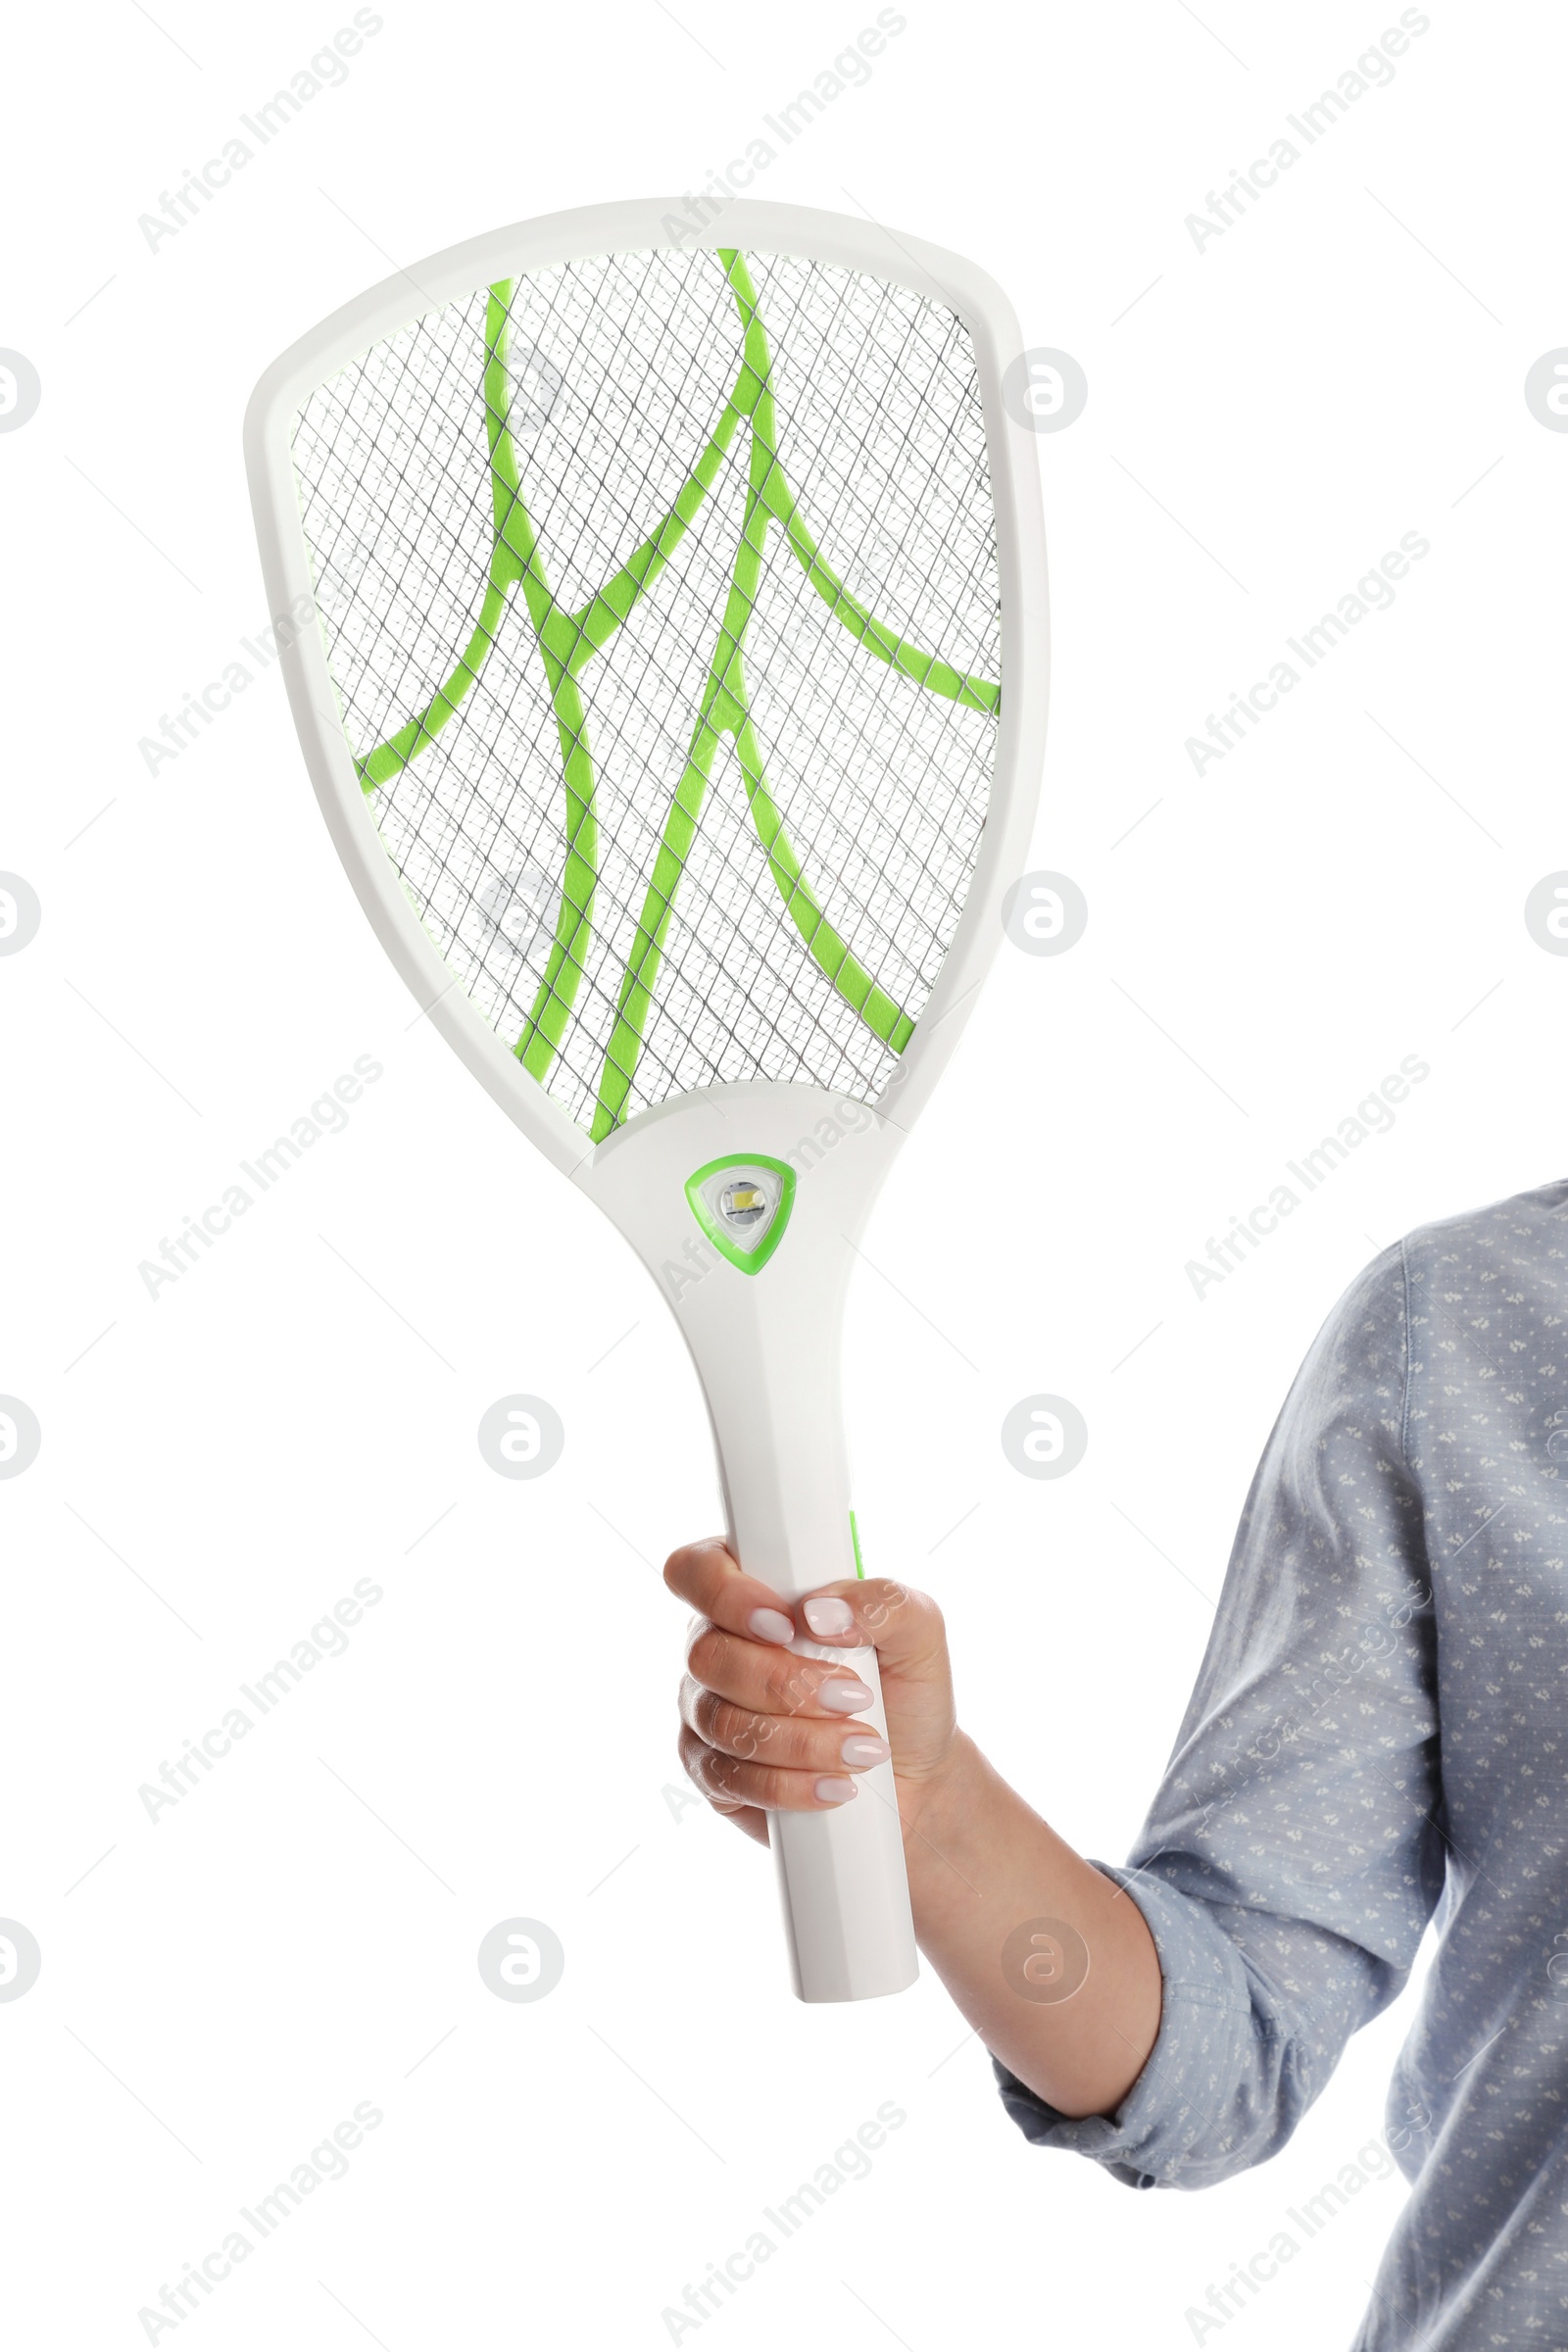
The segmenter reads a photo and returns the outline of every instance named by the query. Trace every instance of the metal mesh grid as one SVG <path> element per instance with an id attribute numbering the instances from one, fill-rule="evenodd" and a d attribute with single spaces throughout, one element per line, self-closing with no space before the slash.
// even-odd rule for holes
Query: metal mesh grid
<path id="1" fill-rule="evenodd" d="M 1000 673 L 1000 611 L 993 515 L 976 367 L 965 329 L 946 309 L 866 275 L 794 258 L 746 256 L 768 338 L 779 462 L 823 558 L 882 627 L 986 681 Z M 772 798 L 810 888 L 859 966 L 915 1022 L 952 939 L 978 850 L 994 755 L 995 711 L 942 697 L 866 650 L 832 612 L 773 524 L 745 637 L 745 673 Z M 429 705 L 477 622 L 495 537 L 484 400 L 487 297 L 483 290 L 412 324 L 318 390 L 296 420 L 294 458 L 331 671 L 351 751 L 361 760 Z M 559 606 L 579 609 L 602 588 L 676 500 L 738 378 L 743 333 L 730 281 L 716 253 L 610 255 L 517 279 L 510 298 L 511 429 L 526 503 Z M 415 908 L 456 977 L 510 1045 L 535 1012 L 563 897 L 568 826 L 556 714 L 521 592 L 511 595 L 462 707 L 368 802 Z M 823 970 L 790 916 L 726 736 L 686 856 L 622 1117 L 686 1090 L 725 1080 L 808 1081 L 863 1100 L 881 1092 L 897 1056 Z M 592 934 L 546 1085 L 572 1117 L 589 1127 L 652 870 L 708 679 L 742 529 L 750 443 L 740 429 L 681 545 L 580 680 L 598 820 Z"/>

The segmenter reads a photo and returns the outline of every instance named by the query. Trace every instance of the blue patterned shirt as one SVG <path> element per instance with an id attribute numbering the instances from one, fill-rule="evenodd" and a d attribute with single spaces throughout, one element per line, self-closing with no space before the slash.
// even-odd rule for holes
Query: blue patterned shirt
<path id="1" fill-rule="evenodd" d="M 1568 2346 L 1568 1179 L 1421 1230 L 1386 1251 L 1351 1285 L 1313 1345 L 1268 1442 L 1242 1521 L 1205 1657 L 1159 1791 L 1125 1870 L 1097 1865 L 1131 1889 L 1152 1929 L 1164 1978 L 1160 2033 L 1143 2073 L 1114 2116 L 1067 2120 L 997 2064 L 1004 2102 L 1031 2141 L 1086 2153 L 1130 2185 L 1200 2188 L 1272 2157 L 1328 2080 L 1349 2035 L 1397 1996 L 1434 1913 L 1438 1951 L 1390 2090 L 1387 2139 L 1413 2188 L 1390 2242 L 1354 2352 Z"/>

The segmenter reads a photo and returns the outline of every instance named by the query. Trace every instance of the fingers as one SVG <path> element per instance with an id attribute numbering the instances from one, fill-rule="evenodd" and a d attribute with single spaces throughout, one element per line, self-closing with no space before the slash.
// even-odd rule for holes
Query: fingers
<path id="1" fill-rule="evenodd" d="M 701 1611 L 688 1638 L 687 1662 L 693 1682 L 756 1715 L 819 1715 L 840 1721 L 871 1704 L 871 1691 L 845 1664 L 797 1658 L 784 1644 L 796 1638 L 798 1628 L 770 1588 L 744 1575 L 721 1543 L 714 1539 L 677 1551 L 665 1566 L 666 1583 Z M 847 1638 L 847 1646 L 862 1644 L 864 1637 L 856 1632 Z"/>
<path id="2" fill-rule="evenodd" d="M 792 1603 L 739 1567 L 720 1539 L 713 1538 L 678 1549 L 665 1564 L 664 1577 L 669 1588 L 720 1630 L 766 1643 L 785 1644 L 802 1629 L 814 1640 L 837 1646 L 875 1645 L 885 1665 L 922 1679 L 946 1673 L 946 1634 L 940 1611 L 929 1596 L 891 1579 L 850 1579 L 822 1584 L 803 1602 Z"/>
<path id="3" fill-rule="evenodd" d="M 798 1630 L 779 1594 L 760 1580 L 746 1575 L 717 1537 L 680 1548 L 667 1559 L 663 1573 L 667 1587 L 710 1620 L 731 1632 L 773 1643 L 788 1643 Z"/>
<path id="4" fill-rule="evenodd" d="M 679 1742 L 679 1752 L 682 1765 L 700 1793 L 705 1795 L 714 1811 L 725 1816 L 754 1840 L 764 1845 L 769 1843 L 765 1811 L 729 1795 L 709 1790 L 694 1768 L 697 1755 L 703 1744 L 695 1735 L 683 1728 Z"/>
<path id="5" fill-rule="evenodd" d="M 684 1769 L 698 1789 L 718 1809 L 754 1808 L 767 1810 L 830 1811 L 859 1796 L 854 1777 L 843 1769 L 822 1773 L 747 1761 L 709 1745 L 689 1725 L 683 1724 L 678 1748 Z"/>
<path id="6" fill-rule="evenodd" d="M 707 1620 L 696 1620 L 687 1641 L 687 1666 L 691 1680 L 716 1695 L 758 1715 L 783 1717 L 819 1716 L 841 1723 L 872 1704 L 872 1690 L 855 1673 L 853 1656 L 842 1661 L 803 1658 L 781 1647 L 724 1632 Z"/>
<path id="7" fill-rule="evenodd" d="M 873 1702 L 873 1690 L 855 1674 L 855 1649 L 870 1647 L 906 1682 L 947 1689 L 946 1636 L 940 1612 L 929 1598 L 894 1581 L 850 1579 L 824 1585 L 803 1601 L 788 1604 L 771 1587 L 744 1573 L 721 1540 L 709 1539 L 672 1553 L 663 1571 L 668 1588 L 699 1612 L 688 1638 L 688 1672 L 681 1689 L 680 1760 L 699 1791 L 760 1841 L 766 1841 L 765 1811 L 827 1811 L 858 1799 L 858 1777 L 890 1757 L 889 1745 L 858 1715 Z M 784 1646 L 799 1634 L 847 1654 L 841 1659 L 802 1658 Z"/>
<path id="8" fill-rule="evenodd" d="M 863 1771 L 890 1758 L 889 1743 L 863 1724 L 846 1722 L 842 1716 L 762 1713 L 728 1701 L 688 1674 L 680 1690 L 681 1720 L 708 1745 L 732 1758 L 774 1768 L 821 1776 Z M 870 1690 L 858 1683 L 846 1686 L 849 1690 L 863 1692 L 864 1703 L 870 1703 Z"/>

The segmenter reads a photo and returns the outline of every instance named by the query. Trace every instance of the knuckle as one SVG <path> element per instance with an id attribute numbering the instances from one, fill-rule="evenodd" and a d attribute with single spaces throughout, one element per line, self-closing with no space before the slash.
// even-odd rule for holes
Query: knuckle
<path id="1" fill-rule="evenodd" d="M 699 1548 L 689 1544 L 678 1547 L 670 1553 L 663 1564 L 662 1573 L 663 1581 L 672 1592 L 682 1593 L 696 1564 Z"/>
<path id="2" fill-rule="evenodd" d="M 884 1627 L 899 1617 L 905 1618 L 906 1626 L 917 1625 L 927 1637 L 940 1638 L 944 1630 L 942 1615 L 936 1603 L 928 1594 L 895 1580 L 881 1580 L 876 1604 L 876 1624 Z"/>
<path id="3" fill-rule="evenodd" d="M 707 1792 L 702 1768 L 702 1761 L 705 1751 L 703 1742 L 683 1725 L 677 1740 L 677 1758 L 687 1777 L 702 1794 Z"/>
<path id="4" fill-rule="evenodd" d="M 713 1792 L 734 1802 L 743 1801 L 742 1782 L 750 1769 L 744 1759 L 726 1755 L 719 1750 L 709 1748 L 704 1753 L 704 1771 L 707 1785 Z"/>
<path id="5" fill-rule="evenodd" d="M 775 1748 L 783 1726 L 779 1719 L 728 1704 L 714 1706 L 710 1735 L 714 1741 L 736 1756 L 751 1759 L 765 1749 Z"/>
<path id="6" fill-rule="evenodd" d="M 763 1680 L 762 1695 L 770 1712 L 780 1715 L 792 1714 L 808 1704 L 822 1679 L 821 1672 L 785 1654 L 769 1665 Z"/>
<path id="7" fill-rule="evenodd" d="M 688 1668 L 699 1681 L 710 1682 L 721 1670 L 731 1646 L 729 1639 L 706 1619 L 700 1619 L 695 1625 L 687 1645 L 686 1655 Z"/>
<path id="8" fill-rule="evenodd" d="M 668 1589 L 687 1597 L 687 1589 L 714 1551 L 723 1549 L 721 1539 L 708 1538 L 682 1544 L 670 1553 L 663 1564 L 662 1577 Z"/>
<path id="9" fill-rule="evenodd" d="M 687 1673 L 681 1680 L 677 1699 L 677 1707 L 682 1723 L 700 1737 L 705 1736 L 705 1721 L 706 1709 L 711 1702 L 711 1695 L 696 1678 Z"/>
<path id="10" fill-rule="evenodd" d="M 678 1743 L 678 1753 L 689 1778 L 702 1794 L 710 1794 L 714 1784 L 713 1767 L 718 1760 L 715 1752 L 700 1735 L 686 1729 Z"/>
<path id="11" fill-rule="evenodd" d="M 798 1776 L 782 1769 L 760 1769 L 757 1776 L 760 1791 L 758 1801 L 766 1809 L 798 1809 L 803 1801 Z"/>

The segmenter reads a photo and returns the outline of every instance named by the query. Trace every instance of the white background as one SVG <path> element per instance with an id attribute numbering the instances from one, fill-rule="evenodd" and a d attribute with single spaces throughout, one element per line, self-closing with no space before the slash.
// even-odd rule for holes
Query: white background
<path id="1" fill-rule="evenodd" d="M 656 1564 L 717 1514 L 704 1420 L 673 1324 L 610 1228 L 526 1147 L 404 995 L 350 896 L 311 795 L 274 668 L 154 776 L 137 746 L 266 619 L 238 445 L 245 397 L 275 351 L 389 269 L 505 220 L 619 196 L 694 190 L 874 20 L 869 0 L 758 10 L 607 0 L 587 13 L 391 0 L 364 52 L 188 225 L 151 251 L 137 222 L 352 15 L 289 0 L 260 12 L 99 4 L 14 26 L 7 176 L 14 232 L 1 337 L 41 372 L 38 414 L 0 441 L 10 688 L 1 861 L 40 894 L 39 936 L 0 966 L 8 1115 L 1 1385 L 39 1415 L 40 1456 L 0 1490 L 5 1834 L 0 1909 L 38 1936 L 43 1974 L 1 2017 L 8 2332 L 28 2345 L 143 2343 L 137 2314 L 364 2100 L 384 2123 L 167 2341 L 230 2347 L 669 2342 L 661 2315 L 886 2100 L 907 2115 L 881 2152 L 687 2343 L 1183 2346 L 1189 2309 L 1374 2134 L 1407 2002 L 1360 2038 L 1285 2154 L 1204 2196 L 1140 2195 L 1020 2139 L 939 1983 L 867 2009 L 804 2011 L 788 1997 L 766 1859 L 678 1794 L 673 1704 L 681 1624 Z M 869 1569 L 931 1585 L 948 1610 L 967 1725 L 1082 1850 L 1124 1854 L 1174 1736 L 1250 1473 L 1295 1364 L 1348 1278 L 1401 1229 L 1558 1176 L 1564 964 L 1526 935 L 1525 893 L 1568 859 L 1560 720 L 1565 440 L 1528 413 L 1525 370 L 1567 338 L 1561 246 L 1562 17 L 1545 6 L 1450 8 L 1242 220 L 1199 251 L 1185 223 L 1386 29 L 1398 9 L 1139 0 L 1112 10 L 908 0 L 906 29 L 758 182 L 766 197 L 865 214 L 980 259 L 1012 295 L 1028 341 L 1069 350 L 1089 375 L 1087 412 L 1042 445 L 1054 613 L 1053 734 L 1035 857 L 1088 893 L 1088 936 L 1059 960 L 1010 950 L 871 1227 L 849 1338 L 858 1499 Z M 1385 2180 L 1330 2225 L 1223 2339 L 1319 2350 L 1348 2340 L 1403 2188 Z M 156 1301 L 136 1268 L 363 1054 L 385 1066 L 351 1117 Z M 1240 749 L 1197 776 L 1183 745 L 1408 531 L 1432 552 Z M 351 1639 L 155 1826 L 136 1792 L 364 1576 L 384 1592 Z M 1239 1271 L 1199 1299 L 1183 1268 L 1410 1054 L 1431 1077 Z M 497 1479 L 475 1448 L 479 1413 L 513 1390 L 547 1396 L 567 1429 L 562 1463 L 537 1484 Z M 1069 1396 L 1088 1417 L 1088 1457 L 1057 1484 L 1020 1479 L 998 1445 L 1003 1413 L 1036 1390 Z M 550 1923 L 567 1963 L 548 2000 L 503 2004 L 476 1973 L 479 1936 L 513 1914 Z"/>

